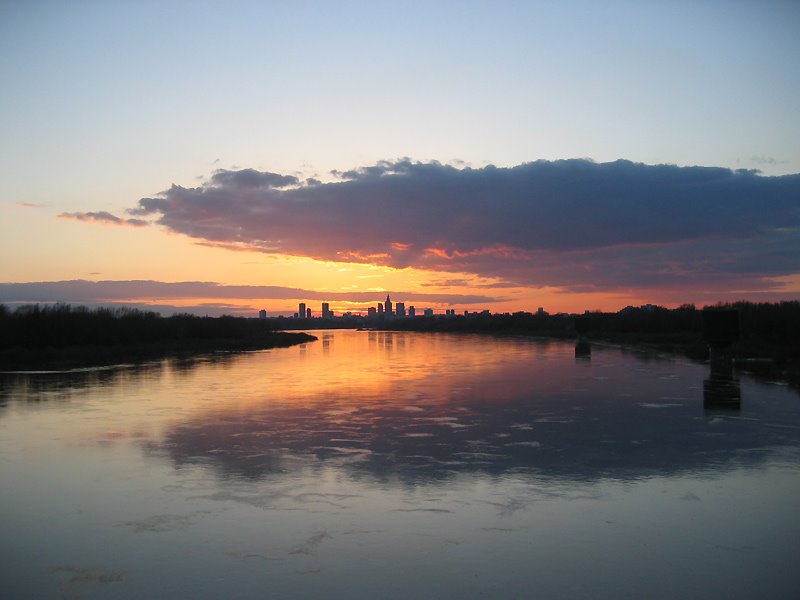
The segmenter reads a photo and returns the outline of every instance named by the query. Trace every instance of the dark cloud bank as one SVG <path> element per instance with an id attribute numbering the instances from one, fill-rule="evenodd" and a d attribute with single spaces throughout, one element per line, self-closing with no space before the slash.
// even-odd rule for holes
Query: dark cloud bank
<path id="1" fill-rule="evenodd" d="M 563 287 L 573 291 L 647 289 L 766 290 L 776 284 L 768 279 L 800 272 L 800 175 L 765 177 L 756 172 L 707 167 L 652 166 L 624 161 L 600 164 L 585 160 L 539 161 L 510 168 L 464 168 L 402 160 L 335 174 L 339 180 L 327 183 L 253 170 L 218 171 L 202 187 L 188 188 L 174 185 L 156 197 L 142 199 L 130 212 L 135 219 L 154 218 L 164 227 L 208 243 L 338 261 L 365 262 L 396 267 L 412 266 L 450 272 L 467 272 L 524 285 Z"/>

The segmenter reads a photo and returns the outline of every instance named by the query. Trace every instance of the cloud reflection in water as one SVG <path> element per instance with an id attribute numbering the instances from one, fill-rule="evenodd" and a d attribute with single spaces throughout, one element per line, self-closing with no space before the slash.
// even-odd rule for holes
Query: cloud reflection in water
<path id="1" fill-rule="evenodd" d="M 260 391 L 260 399 L 225 404 L 170 426 L 162 442 L 150 445 L 149 452 L 167 457 L 177 466 L 206 465 L 225 478 L 267 479 L 331 468 L 358 480 L 420 484 L 474 472 L 495 476 L 510 474 L 577 481 L 605 478 L 628 480 L 642 477 L 718 470 L 762 462 L 778 446 L 800 446 L 798 428 L 780 426 L 780 407 L 754 400 L 743 415 L 716 415 L 703 412 L 702 390 L 704 367 L 672 361 L 645 361 L 641 355 L 600 348 L 589 363 L 575 361 L 571 346 L 521 340 L 463 339 L 458 347 L 474 346 L 446 357 L 432 358 L 433 365 L 413 367 L 396 356 L 409 354 L 406 344 L 426 347 L 422 355 L 435 357 L 436 336 L 367 333 L 370 344 L 387 351 L 390 361 L 378 367 L 366 356 L 360 365 L 372 375 L 349 382 L 340 371 L 324 376 L 327 365 L 322 356 L 312 356 L 319 370 L 310 367 L 307 380 L 298 375 L 281 386 L 280 377 Z M 347 338 L 338 333 L 338 352 Z M 322 352 L 311 344 L 305 352 Z M 323 352 L 331 352 L 330 339 Z"/>

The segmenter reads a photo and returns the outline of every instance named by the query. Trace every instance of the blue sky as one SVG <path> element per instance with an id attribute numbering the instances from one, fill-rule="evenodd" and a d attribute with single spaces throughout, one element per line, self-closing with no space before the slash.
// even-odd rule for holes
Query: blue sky
<path id="1" fill-rule="evenodd" d="M 540 159 L 588 158 L 601 163 L 623 158 L 637 163 L 757 169 L 767 176 L 800 173 L 800 2 L 421 2 L 417 3 L 283 2 L 5 2 L 0 7 L 0 199 L 3 208 L 2 251 L 30 264 L 28 272 L 0 267 L 0 281 L 86 278 L 91 247 L 82 260 L 42 248 L 47 242 L 69 244 L 70 236 L 93 236 L 90 224 L 50 222 L 63 212 L 104 211 L 117 215 L 172 185 L 195 187 L 219 169 L 246 169 L 330 180 L 330 170 L 348 170 L 403 158 L 480 168 L 488 164 L 510 167 Z M 36 244 L 19 233 L 20 225 L 42 233 Z M 21 203 L 43 208 L 21 217 L 16 209 Z M 97 233 L 97 248 L 108 247 L 110 233 Z M 104 265 L 103 277 L 121 278 Z M 257 283 L 240 274 L 235 284 Z M 150 237 L 130 244 L 153 244 Z M 137 276 L 148 277 L 144 263 Z"/>

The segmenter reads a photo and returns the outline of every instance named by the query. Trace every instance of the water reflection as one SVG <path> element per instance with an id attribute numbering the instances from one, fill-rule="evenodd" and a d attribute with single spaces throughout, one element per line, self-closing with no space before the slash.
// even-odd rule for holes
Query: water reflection
<path id="1" fill-rule="evenodd" d="M 723 354 L 718 350 L 711 353 L 709 377 L 704 382 L 704 407 L 708 410 L 740 411 L 741 406 L 741 387 L 738 378 L 734 372 L 732 361 L 729 354 Z"/>
<path id="2" fill-rule="evenodd" d="M 773 447 L 800 445 L 796 428 L 782 426 L 778 407 L 763 403 L 744 419 L 727 418 L 719 409 L 740 409 L 741 387 L 734 374 L 715 372 L 703 379 L 703 367 L 605 348 L 585 362 L 566 344 L 475 336 L 452 337 L 388 332 L 326 332 L 321 332 L 321 343 L 246 355 L 225 354 L 159 361 L 140 365 L 62 373 L 4 375 L 0 381 L 0 411 L 16 398 L 29 402 L 66 402 L 88 390 L 139 390 L 146 383 L 155 395 L 206 399 L 183 417 L 169 421 L 162 437 L 146 443 L 147 454 L 168 459 L 176 467 L 198 464 L 212 467 L 220 476 L 258 479 L 332 466 L 354 478 L 412 483 L 451 478 L 459 473 L 478 472 L 495 476 L 512 473 L 578 481 L 606 478 L 628 480 L 652 474 L 681 474 L 763 461 Z"/>
<path id="3" fill-rule="evenodd" d="M 319 363 L 334 371 L 327 378 L 312 368 L 309 381 L 292 376 L 279 387 L 262 386 L 250 399 L 240 398 L 171 425 L 162 442 L 149 445 L 148 452 L 168 458 L 177 467 L 200 464 L 212 467 L 221 477 L 262 479 L 331 466 L 353 478 L 414 483 L 451 478 L 461 473 L 476 472 L 497 476 L 509 473 L 575 481 L 606 479 L 632 480 L 643 476 L 682 474 L 759 463 L 777 446 L 800 444 L 797 428 L 780 427 L 781 416 L 768 405 L 746 420 L 703 415 L 701 393 L 709 395 L 708 381 L 702 382 L 703 368 L 671 363 L 668 371 L 654 370 L 636 356 L 609 350 L 587 363 L 575 363 L 568 346 L 517 341 L 479 339 L 480 346 L 442 354 L 435 340 L 373 331 L 365 335 L 368 347 L 384 352 L 389 361 L 376 362 L 367 356 L 348 366 L 359 374 L 343 378 L 343 364 Z M 403 346 L 416 344 L 431 363 L 406 365 Z M 339 350 L 358 342 L 345 338 L 337 341 Z M 306 357 L 314 351 L 311 345 L 300 354 Z M 358 357 L 358 347 L 348 349 Z"/>
<path id="4" fill-rule="evenodd" d="M 704 411 L 706 366 L 594 345 L 591 360 L 576 360 L 572 343 L 489 337 L 340 331 L 320 333 L 318 341 L 299 347 L 84 373 L 0 376 L 0 514 L 0 577 L 6 597 L 88 597 L 469 598 L 473 597 L 622 598 L 644 589 L 647 597 L 791 598 L 796 589 L 797 519 L 800 407 L 797 394 L 783 387 L 761 385 L 744 376 L 739 384 L 746 401 L 737 413 Z"/>
<path id="5" fill-rule="evenodd" d="M 714 411 L 728 411 L 739 412 L 741 409 L 741 386 L 737 377 L 733 373 L 725 374 L 715 373 L 712 371 L 711 375 L 703 382 L 704 406 L 707 410 Z"/>
<path id="6" fill-rule="evenodd" d="M 43 401 L 55 399 L 68 400 L 74 393 L 91 388 L 108 388 L 129 383 L 139 384 L 157 380 L 167 373 L 177 376 L 186 376 L 198 367 L 212 365 L 232 367 L 240 353 L 217 353 L 197 356 L 163 359 L 141 363 L 85 368 L 62 371 L 12 371 L 0 372 L 0 402 L 8 402 L 15 399 L 22 401 Z"/>

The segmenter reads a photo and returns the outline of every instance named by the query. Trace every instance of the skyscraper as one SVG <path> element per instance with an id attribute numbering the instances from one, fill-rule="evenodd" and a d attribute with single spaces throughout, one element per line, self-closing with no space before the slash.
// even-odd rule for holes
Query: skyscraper
<path id="1" fill-rule="evenodd" d="M 392 302 L 388 294 L 386 300 L 384 304 L 385 308 L 385 314 L 388 315 L 392 315 L 393 311 Z"/>
<path id="2" fill-rule="evenodd" d="M 402 317 L 406 316 L 406 314 L 404 302 L 398 302 L 396 305 L 396 316 L 398 317 Z"/>
<path id="3" fill-rule="evenodd" d="M 306 317 L 306 304 L 304 303 L 299 303 L 298 317 L 302 319 Z"/>
<path id="4" fill-rule="evenodd" d="M 322 304 L 322 318 L 328 318 L 332 317 L 332 315 L 329 308 L 329 303 L 325 302 L 323 303 Z"/>

